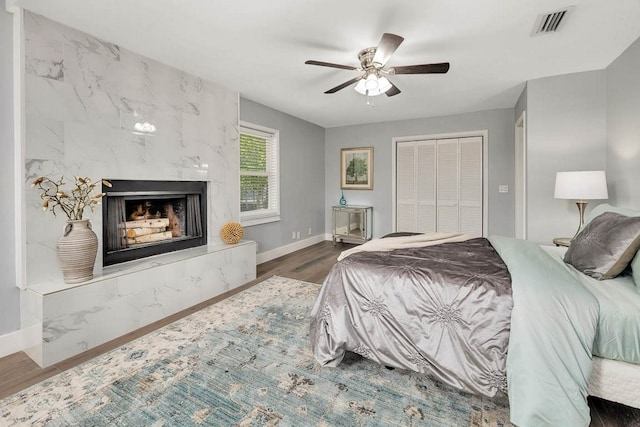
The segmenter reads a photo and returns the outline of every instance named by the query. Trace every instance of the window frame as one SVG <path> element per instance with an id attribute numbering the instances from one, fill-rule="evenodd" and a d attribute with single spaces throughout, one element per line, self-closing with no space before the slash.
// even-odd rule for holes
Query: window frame
<path id="1" fill-rule="evenodd" d="M 270 206 L 269 209 L 264 209 L 242 212 L 239 205 L 240 217 L 240 222 L 243 227 L 246 227 L 280 221 L 280 199 L 280 167 L 279 130 L 269 128 L 251 123 L 239 121 L 239 129 L 238 150 L 240 153 L 240 138 L 241 134 L 246 134 L 256 136 L 267 139 L 270 143 L 273 154 L 272 171 L 267 171 L 267 176 L 273 176 L 275 191 L 275 196 L 274 196 L 270 185 L 270 191 L 269 204 L 276 203 L 276 208 Z M 239 161 L 239 171 L 238 180 L 243 175 L 261 175 L 248 172 L 244 174 L 240 167 Z M 240 182 L 239 186 L 241 195 L 242 190 Z M 240 196 L 237 203 L 241 204 Z M 270 197 L 276 197 L 274 202 Z"/>

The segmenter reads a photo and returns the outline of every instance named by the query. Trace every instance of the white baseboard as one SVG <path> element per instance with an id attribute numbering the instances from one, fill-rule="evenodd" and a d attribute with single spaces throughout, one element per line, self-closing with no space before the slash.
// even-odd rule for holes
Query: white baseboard
<path id="1" fill-rule="evenodd" d="M 320 242 L 327 240 L 327 235 L 321 234 L 286 245 L 272 250 L 257 254 L 256 261 L 258 265 L 277 258 L 307 247 Z M 332 240 L 330 236 L 328 240 Z"/>
<path id="2" fill-rule="evenodd" d="M 15 353 L 19 352 L 24 350 L 24 342 L 22 330 L 18 330 L 4 335 L 0 335 L 0 358 Z"/>

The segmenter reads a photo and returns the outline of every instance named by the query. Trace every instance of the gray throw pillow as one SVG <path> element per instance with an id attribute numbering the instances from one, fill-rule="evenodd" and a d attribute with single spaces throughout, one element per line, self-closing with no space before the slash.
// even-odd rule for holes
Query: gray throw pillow
<path id="1" fill-rule="evenodd" d="M 572 240 L 571 244 L 564 257 L 564 261 L 586 274 L 599 280 L 610 279 L 620 274 L 629 264 L 640 247 L 640 217 L 629 217 L 612 212 L 606 212 L 596 217 Z"/>

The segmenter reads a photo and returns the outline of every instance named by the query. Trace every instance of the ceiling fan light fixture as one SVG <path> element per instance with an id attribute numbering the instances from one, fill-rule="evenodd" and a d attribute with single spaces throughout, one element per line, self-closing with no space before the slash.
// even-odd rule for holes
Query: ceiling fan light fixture
<path id="1" fill-rule="evenodd" d="M 359 80 L 354 89 L 359 93 L 363 95 L 367 95 L 367 90 L 365 84 L 365 79 L 360 79 L 362 80 Z"/>
<path id="2" fill-rule="evenodd" d="M 365 79 L 361 79 L 356 85 L 354 89 L 359 93 L 371 97 L 381 95 L 391 88 L 392 86 L 386 77 L 379 77 L 374 73 L 370 73 Z"/>
<path id="3" fill-rule="evenodd" d="M 367 90 L 371 91 L 375 91 L 378 89 L 379 85 L 378 78 L 376 74 L 374 73 L 370 73 L 367 77 L 365 81 L 365 86 Z"/>
<path id="4" fill-rule="evenodd" d="M 384 93 L 391 89 L 392 85 L 386 77 L 383 76 L 378 79 L 378 87 L 380 91 L 380 93 Z"/>
<path id="5" fill-rule="evenodd" d="M 364 80 L 361 80 L 356 86 L 354 89 L 359 93 L 366 96 L 371 97 L 380 95 L 386 91 L 381 90 L 379 86 L 376 88 L 371 90 L 367 89 Z M 388 87 L 391 87 L 390 83 Z"/>

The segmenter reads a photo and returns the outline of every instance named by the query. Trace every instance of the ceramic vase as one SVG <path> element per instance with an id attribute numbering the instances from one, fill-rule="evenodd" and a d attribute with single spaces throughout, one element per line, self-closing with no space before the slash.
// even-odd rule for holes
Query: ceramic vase
<path id="1" fill-rule="evenodd" d="M 92 230 L 89 220 L 68 220 L 65 226 L 63 235 L 57 240 L 57 252 L 58 258 L 64 277 L 64 282 L 69 284 L 80 283 L 92 279 L 95 260 L 97 255 L 98 241 L 96 234 Z"/>

